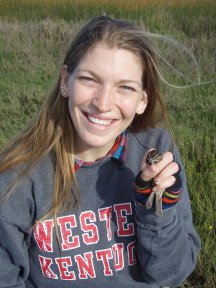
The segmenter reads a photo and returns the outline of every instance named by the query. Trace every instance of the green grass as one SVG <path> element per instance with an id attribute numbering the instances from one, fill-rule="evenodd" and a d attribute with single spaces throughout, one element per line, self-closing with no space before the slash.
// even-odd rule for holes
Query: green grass
<path id="1" fill-rule="evenodd" d="M 104 13 L 118 17 L 134 20 L 144 26 L 150 31 L 174 36 L 192 50 L 196 56 L 201 71 L 201 81 L 215 81 L 216 51 L 215 47 L 216 39 L 216 1 L 144 1 L 138 0 L 99 1 L 95 0 L 87 1 L 55 1 L 47 0 L 41 1 L 19 0 L 1 0 L 0 5 L 0 71 L 1 75 L 0 90 L 0 146 L 2 146 L 31 120 L 40 108 L 45 98 L 52 88 L 58 76 L 64 54 L 72 36 L 79 26 L 92 16 Z M 195 287 L 212 288 L 216 287 L 216 211 L 215 207 L 216 199 L 216 117 L 215 84 L 204 84 L 192 88 L 176 89 L 163 85 L 163 93 L 169 112 L 173 133 L 180 150 L 187 174 L 195 225 L 201 237 L 202 243 L 202 250 L 198 260 L 196 271 L 182 287 Z M 162 43 L 158 43 L 166 58 L 184 74 L 187 78 L 179 80 L 167 67 L 163 69 L 166 79 L 173 84 L 189 84 L 189 80 L 196 81 L 196 68 L 185 54 L 181 55 L 175 46 L 165 48 Z"/>

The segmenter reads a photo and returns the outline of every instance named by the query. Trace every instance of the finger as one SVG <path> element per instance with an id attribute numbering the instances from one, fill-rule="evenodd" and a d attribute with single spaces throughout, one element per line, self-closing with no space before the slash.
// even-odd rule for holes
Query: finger
<path id="1" fill-rule="evenodd" d="M 149 166 L 145 168 L 144 168 L 141 174 L 141 178 L 145 181 L 148 181 L 152 179 L 156 176 L 157 176 L 159 172 L 158 167 L 154 164 Z"/>
<path id="2" fill-rule="evenodd" d="M 152 190 L 156 192 L 160 190 L 163 190 L 170 187 L 174 184 L 176 180 L 175 176 L 171 175 L 173 176 L 171 176 L 167 178 L 162 182 L 159 184 L 154 186 Z"/>
<path id="3" fill-rule="evenodd" d="M 173 154 L 170 152 L 165 152 L 163 155 L 162 160 L 161 160 L 157 163 L 153 165 L 156 165 L 158 168 L 159 172 L 163 169 L 169 164 L 173 162 Z"/>
<path id="4" fill-rule="evenodd" d="M 149 165 L 145 163 L 146 159 L 146 157 L 150 151 L 154 150 L 153 148 L 151 149 L 149 149 L 145 155 L 141 165 L 141 170 L 143 170 L 143 172 L 141 175 L 142 179 L 145 181 L 147 181 L 153 178 L 158 174 L 169 164 L 173 161 L 173 154 L 170 152 L 165 152 L 162 156 L 162 160 L 161 160 L 155 164 Z"/>
<path id="5" fill-rule="evenodd" d="M 173 161 L 173 154 L 170 152 L 165 152 L 162 156 L 162 160 L 161 160 L 155 164 L 150 165 L 146 163 L 146 159 L 148 154 L 149 154 L 150 150 L 151 151 L 156 149 L 152 148 L 147 151 L 148 152 L 144 155 L 141 165 L 141 170 L 143 170 L 147 167 L 154 165 L 155 165 L 159 168 L 159 172 L 161 170 L 167 165 Z"/>
<path id="6" fill-rule="evenodd" d="M 175 174 L 179 171 L 179 165 L 175 162 L 173 162 L 169 164 L 158 174 L 156 176 L 154 179 L 154 182 L 158 185 L 171 176 Z"/>

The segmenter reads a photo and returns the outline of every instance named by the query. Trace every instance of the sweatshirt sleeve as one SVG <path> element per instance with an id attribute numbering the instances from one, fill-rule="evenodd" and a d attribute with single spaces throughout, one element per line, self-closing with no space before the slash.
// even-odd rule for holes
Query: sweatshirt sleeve
<path id="1" fill-rule="evenodd" d="M 0 274 L 0 288 L 8 288 L 6 287 L 21 288 L 26 287 L 25 282 L 29 273 L 29 267 L 28 250 L 31 234 L 32 220 L 34 212 L 34 207 L 31 194 L 32 190 L 32 182 L 28 179 L 23 179 L 16 187 L 9 198 L 0 203 L 0 261 L 1 265 Z M 10 172 L 7 172 L 0 175 L 0 180 L 1 188 L 5 187 L 14 177 L 14 173 Z"/>
<path id="2" fill-rule="evenodd" d="M 182 183 L 182 190 L 180 199 L 177 204 L 163 211 L 163 216 L 156 216 L 154 209 L 147 210 L 143 204 L 136 203 L 137 238 L 137 255 L 140 266 L 141 274 L 145 281 L 163 286 L 168 286 L 175 287 L 181 284 L 191 273 L 195 267 L 197 255 L 200 249 L 200 241 L 193 225 L 190 201 L 187 188 L 185 172 L 178 152 L 176 148 L 174 148 L 174 156 L 175 160 L 180 166 L 180 175 Z"/>

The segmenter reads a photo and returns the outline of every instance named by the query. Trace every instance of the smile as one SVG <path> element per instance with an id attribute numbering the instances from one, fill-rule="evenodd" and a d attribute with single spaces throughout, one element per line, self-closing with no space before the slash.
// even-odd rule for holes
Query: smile
<path id="1" fill-rule="evenodd" d="M 90 122 L 100 125 L 107 126 L 113 122 L 113 120 L 109 119 L 100 119 L 92 116 L 87 113 L 85 113 L 85 115 Z"/>

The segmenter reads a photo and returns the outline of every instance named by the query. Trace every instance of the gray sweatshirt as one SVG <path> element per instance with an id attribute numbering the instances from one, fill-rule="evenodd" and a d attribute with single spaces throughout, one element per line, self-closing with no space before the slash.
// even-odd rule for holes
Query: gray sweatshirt
<path id="1" fill-rule="evenodd" d="M 131 287 L 154 288 L 166 286 L 177 287 L 193 270 L 196 263 L 196 257 L 200 248 L 200 240 L 193 226 L 189 196 L 187 191 L 185 173 L 177 149 L 173 151 L 175 159 L 181 167 L 180 175 L 183 183 L 183 192 L 177 205 L 164 210 L 163 217 L 156 216 L 153 208 L 149 210 L 134 201 L 134 180 L 140 169 L 140 165 L 144 155 L 149 148 L 157 148 L 161 153 L 171 150 L 171 141 L 169 133 L 162 129 L 155 128 L 142 133 L 134 134 L 127 134 L 126 161 L 122 163 L 116 159 L 110 158 L 98 161 L 89 166 L 82 166 L 77 172 L 77 178 L 80 190 L 80 205 L 67 212 L 58 213 L 57 222 L 61 248 L 60 254 L 55 234 L 54 222 L 51 217 L 38 223 L 32 232 L 32 225 L 43 216 L 49 209 L 52 197 L 54 173 L 54 162 L 51 156 L 42 159 L 26 177 L 20 181 L 11 197 L 0 206 L 0 287 L 27 288 L 100 287 L 112 287 L 127 288 Z M 6 185 L 17 175 L 15 171 L 10 170 L 0 175 L 0 184 L 2 188 Z"/>

